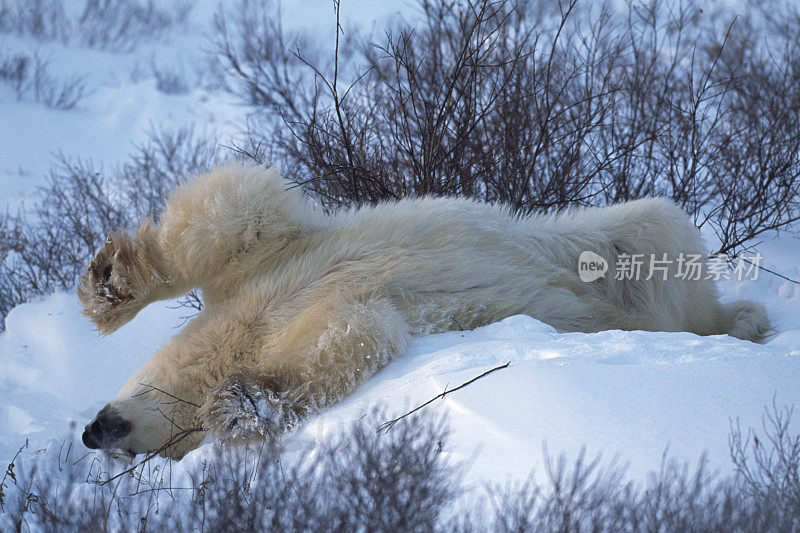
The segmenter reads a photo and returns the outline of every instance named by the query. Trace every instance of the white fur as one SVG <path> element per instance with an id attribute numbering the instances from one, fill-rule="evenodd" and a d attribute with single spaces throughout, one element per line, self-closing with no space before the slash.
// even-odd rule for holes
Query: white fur
<path id="1" fill-rule="evenodd" d="M 759 341 L 769 328 L 763 307 L 748 301 L 721 306 L 712 282 L 677 279 L 674 263 L 665 281 L 658 275 L 645 281 L 615 280 L 613 271 L 619 254 L 665 254 L 673 260 L 682 254 L 703 254 L 698 231 L 680 209 L 666 199 L 652 198 L 604 208 L 579 209 L 556 215 L 515 218 L 507 208 L 464 199 L 442 198 L 411 199 L 325 215 L 305 201 L 298 190 L 267 169 L 230 165 L 182 186 L 171 196 L 158 226 L 144 225 L 134 241 L 153 249 L 127 255 L 150 258 L 127 269 L 155 273 L 147 287 L 131 287 L 131 302 L 119 304 L 118 315 L 102 297 L 97 276 L 84 280 L 82 298 L 89 314 L 109 332 L 150 301 L 177 295 L 199 286 L 204 292 L 206 308 L 134 375 L 111 406 L 134 425 L 130 438 L 116 445 L 140 452 L 160 447 L 177 430 L 162 411 L 188 425 L 202 423 L 205 429 L 220 427 L 212 414 L 222 412 L 218 387 L 232 373 L 245 371 L 268 380 L 267 387 L 279 388 L 298 418 L 342 398 L 389 360 L 403 352 L 410 335 L 483 325 L 522 312 L 564 331 L 590 332 L 609 329 L 693 332 L 702 335 L 727 334 Z M 604 257 L 611 268 L 604 278 L 587 284 L 578 278 L 578 256 L 586 249 Z M 177 457 L 200 441 L 198 434 L 165 452 Z M 167 402 L 163 394 L 147 391 L 148 384 L 204 408 L 199 411 L 189 403 Z M 643 278 L 650 272 L 645 261 Z"/>

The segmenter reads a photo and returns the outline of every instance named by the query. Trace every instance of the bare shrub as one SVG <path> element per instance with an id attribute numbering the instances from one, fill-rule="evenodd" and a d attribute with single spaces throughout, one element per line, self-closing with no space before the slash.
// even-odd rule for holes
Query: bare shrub
<path id="1" fill-rule="evenodd" d="M 110 457 L 96 456 L 88 459 L 77 454 L 72 442 L 65 442 L 56 450 L 41 450 L 37 453 L 23 448 L 6 470 L 9 474 L 4 501 L 0 515 L 0 529 L 11 531 L 145 531 L 148 515 L 159 511 L 152 498 L 124 498 L 137 492 L 138 480 L 133 477 L 121 479 L 113 484 L 102 484 L 108 478 L 107 471 L 114 465 Z"/>
<path id="2" fill-rule="evenodd" d="M 30 57 L 24 54 L 14 54 L 5 56 L 0 59 L 0 79 L 11 86 L 15 92 L 19 101 L 28 89 L 29 66 Z"/>
<path id="3" fill-rule="evenodd" d="M 798 220 L 798 193 L 800 189 L 800 138 L 797 125 L 800 120 L 800 7 L 796 3 L 772 0 L 754 5 L 754 15 L 742 21 L 743 30 L 734 34 L 720 56 L 720 79 L 729 78 L 733 81 L 726 104 L 727 115 L 724 128 L 714 132 L 720 156 L 711 173 L 720 197 L 712 216 L 719 222 L 713 225 L 723 243 L 722 252 L 736 251 L 750 244 L 765 231 L 783 227 L 790 222 Z"/>
<path id="4" fill-rule="evenodd" d="M 105 239 L 106 233 L 114 228 L 128 225 L 122 206 L 114 202 L 107 191 L 106 182 L 89 162 L 72 161 L 62 158 L 61 162 L 51 173 L 48 186 L 44 189 L 30 216 L 31 223 L 24 215 L 4 216 L 2 228 L 5 256 L 1 266 L 0 284 L 5 297 L 0 306 L 3 318 L 15 305 L 34 296 L 72 287 L 77 276 L 82 272 L 85 261 Z"/>
<path id="5" fill-rule="evenodd" d="M 766 230 L 782 228 L 799 217 L 800 130 L 796 129 L 800 84 L 797 55 L 800 20 L 790 3 L 772 0 L 766 8 L 747 11 L 743 25 L 735 13 L 720 7 L 710 15 L 693 3 L 631 0 L 623 10 L 567 2 L 551 3 L 536 1 L 420 0 L 420 18 L 390 27 L 377 43 L 339 30 L 326 55 L 308 46 L 302 35 L 287 35 L 263 2 L 247 0 L 216 17 L 215 53 L 230 90 L 254 110 L 248 142 L 239 148 L 241 154 L 262 162 L 267 157 L 329 205 L 369 203 L 411 195 L 461 195 L 510 204 L 521 213 L 562 209 L 576 205 L 600 205 L 654 195 L 669 196 L 694 215 L 697 225 L 711 224 L 721 238 L 719 253 L 738 253 Z M 780 7 L 785 13 L 766 31 L 759 25 Z"/>
<path id="6" fill-rule="evenodd" d="M 42 0 L 0 0 L 0 32 L 27 35 L 45 41 L 52 41 L 56 40 L 67 41 L 69 26 L 69 20 L 62 1 Z"/>
<path id="7" fill-rule="evenodd" d="M 65 110 L 71 110 L 77 106 L 86 94 L 86 85 L 83 77 L 76 75 L 60 80 L 53 77 L 49 71 L 50 62 L 36 50 L 31 54 L 19 53 L 4 57 L 0 57 L 0 80 L 4 81 L 12 86 L 19 101 L 30 93 L 34 100 L 54 109 Z"/>
<path id="8" fill-rule="evenodd" d="M 790 407 L 779 409 L 774 405 L 765 416 L 762 435 L 750 429 L 744 437 L 738 423 L 733 424 L 729 438 L 734 475 L 722 479 L 711 473 L 703 456 L 694 469 L 663 457 L 661 471 L 651 474 L 645 485 L 635 485 L 625 480 L 621 469 L 612 464 L 605 468 L 600 467 L 600 456 L 588 461 L 583 451 L 573 463 L 567 463 L 563 457 L 552 459 L 545 454 L 545 480 L 538 483 L 532 479 L 522 486 L 490 489 L 489 499 L 493 513 L 489 519 L 492 531 L 793 531 L 800 527 L 800 493 L 797 473 L 800 466 L 800 437 L 789 430 L 792 412 Z"/>
<path id="9" fill-rule="evenodd" d="M 193 6 L 192 0 L 180 0 L 161 4 L 153 0 L 86 0 L 79 15 L 70 18 L 65 8 L 63 0 L 0 0 L 0 33 L 11 33 L 24 36 L 30 36 L 43 41 L 77 42 L 95 48 L 116 52 L 130 52 L 144 42 L 162 38 L 174 28 L 185 24 Z"/>
<path id="10" fill-rule="evenodd" d="M 187 73 L 182 69 L 177 69 L 166 67 L 160 67 L 153 61 L 150 66 L 151 72 L 156 81 L 156 88 L 160 91 L 166 94 L 186 94 L 190 91 L 191 85 L 189 81 Z"/>
<path id="11" fill-rule="evenodd" d="M 174 27 L 185 24 L 194 3 L 189 0 L 178 0 L 161 5 L 153 0 L 86 0 L 82 14 L 75 22 L 80 31 L 81 40 L 89 46 L 105 50 L 120 51 L 131 51 L 146 39 L 159 39 Z"/>
<path id="12" fill-rule="evenodd" d="M 217 143 L 215 139 L 196 134 L 192 128 L 182 128 L 172 132 L 151 131 L 148 142 L 138 147 L 117 170 L 114 185 L 130 207 L 134 223 L 147 216 L 157 216 L 163 207 L 168 195 L 177 185 L 209 170 L 222 159 L 217 152 Z"/>
<path id="13" fill-rule="evenodd" d="M 418 416 L 406 419 L 390 432 L 373 431 L 382 416 L 360 421 L 316 449 L 286 453 L 277 442 L 254 447 L 218 447 L 186 475 L 176 473 L 167 459 L 141 463 L 120 478 L 111 474 L 122 467 L 107 455 L 95 454 L 80 458 L 68 443 L 39 455 L 25 448 L 13 461 L 3 479 L 0 507 L 0 529 L 58 530 L 297 531 L 736 531 L 748 532 L 793 531 L 800 527 L 800 496 L 797 491 L 798 436 L 788 430 L 792 410 L 773 407 L 765 419 L 764 433 L 747 432 L 747 439 L 735 424 L 730 435 L 734 474 L 726 479 L 713 475 L 703 457 L 694 468 L 664 458 L 661 469 L 642 483 L 629 482 L 618 462 L 605 463 L 582 452 L 573 460 L 550 457 L 545 449 L 544 476 L 518 485 L 467 491 L 459 489 L 459 470 L 446 461 L 447 435 L 442 422 Z"/>
<path id="14" fill-rule="evenodd" d="M 737 474 L 738 488 L 748 497 L 756 501 L 768 501 L 783 514 L 794 519 L 795 528 L 800 517 L 800 435 L 794 434 L 790 429 L 794 408 L 790 407 L 779 408 L 775 402 L 766 410 L 762 420 L 762 430 L 760 434 L 752 429 L 743 431 L 738 420 L 733 422 L 729 439 L 731 455 Z"/>
<path id="15" fill-rule="evenodd" d="M 738 531 L 746 532 L 793 531 L 800 525 L 800 517 L 795 509 L 784 506 L 780 500 L 789 495 L 777 493 L 755 499 L 739 489 L 736 476 L 719 480 L 712 474 L 702 458 L 695 469 L 666 460 L 660 472 L 653 474 L 643 486 L 624 481 L 619 469 L 601 470 L 595 461 L 586 462 L 583 457 L 568 465 L 562 460 L 548 460 L 547 480 L 540 484 L 530 480 L 520 488 L 491 489 L 492 515 L 484 519 L 483 526 L 495 531 Z"/>
<path id="16" fill-rule="evenodd" d="M 110 481 L 109 471 L 117 465 L 97 459 L 76 464 L 75 452 L 68 445 L 40 460 L 24 464 L 31 454 L 15 459 L 14 475 L 8 484 L 0 527 L 84 530 L 158 530 L 261 531 L 265 529 L 287 531 L 430 531 L 441 519 L 441 514 L 457 495 L 448 484 L 451 469 L 442 455 L 442 424 L 418 420 L 389 435 L 380 435 L 361 422 L 339 437 L 322 444 L 317 454 L 304 453 L 296 463 L 284 465 L 279 444 L 273 442 L 254 449 L 216 448 L 212 456 L 191 474 L 190 486 L 172 487 L 168 468 L 146 464 L 131 474 Z"/>

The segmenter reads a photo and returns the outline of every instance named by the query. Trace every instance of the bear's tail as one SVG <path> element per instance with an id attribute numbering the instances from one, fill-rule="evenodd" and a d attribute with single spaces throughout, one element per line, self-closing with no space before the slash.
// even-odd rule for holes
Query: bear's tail
<path id="1" fill-rule="evenodd" d="M 763 305 L 747 300 L 737 300 L 732 302 L 721 304 L 722 333 L 726 333 L 734 337 L 755 342 L 762 342 L 774 332 L 765 309 Z"/>

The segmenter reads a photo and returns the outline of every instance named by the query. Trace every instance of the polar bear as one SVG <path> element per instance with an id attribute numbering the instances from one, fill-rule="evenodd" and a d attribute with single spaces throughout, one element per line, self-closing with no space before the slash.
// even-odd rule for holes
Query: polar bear
<path id="1" fill-rule="evenodd" d="M 459 198 L 407 199 L 328 214 L 312 206 L 299 190 L 270 169 L 231 163 L 185 184 L 172 193 L 158 222 L 145 221 L 135 234 L 112 233 L 80 281 L 78 291 L 85 313 L 103 334 L 111 334 L 151 302 L 178 297 L 197 287 L 202 290 L 206 307 L 131 377 L 118 394 L 87 427 L 82 439 L 89 448 L 121 449 L 131 454 L 157 452 L 176 459 L 197 446 L 207 432 L 275 438 L 320 409 L 341 399 L 393 358 L 403 353 L 411 336 L 483 325 L 517 314 L 528 314 L 562 331 L 594 332 L 609 329 L 693 332 L 700 335 L 726 334 L 758 342 L 768 334 L 769 324 L 764 307 L 747 301 L 720 304 L 712 281 L 679 276 L 674 263 L 657 275 L 645 262 L 638 280 L 607 274 L 587 283 L 578 275 L 579 257 L 588 250 L 611 265 L 632 254 L 655 255 L 703 254 L 699 233 L 682 210 L 666 199 L 650 198 L 608 207 L 579 209 L 554 215 L 515 216 L 508 207 Z"/>

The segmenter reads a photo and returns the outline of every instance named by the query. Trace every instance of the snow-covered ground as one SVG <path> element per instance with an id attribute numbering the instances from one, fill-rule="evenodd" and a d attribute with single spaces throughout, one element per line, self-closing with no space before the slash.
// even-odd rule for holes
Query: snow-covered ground
<path id="1" fill-rule="evenodd" d="M 243 128 L 249 110 L 239 105 L 210 79 L 206 52 L 213 47 L 210 37 L 212 19 L 221 4 L 216 0 L 199 0 L 194 3 L 187 25 L 174 29 L 164 40 L 143 43 L 132 53 L 109 52 L 74 44 L 67 45 L 0 33 L 1 60 L 19 53 L 37 54 L 49 63 L 49 73 L 55 80 L 65 80 L 77 75 L 86 79 L 86 95 L 75 109 L 66 111 L 49 108 L 27 95 L 18 100 L 14 89 L 0 80 L 0 209 L 28 206 L 37 187 L 43 185 L 57 153 L 72 158 L 90 159 L 100 166 L 111 168 L 126 159 L 136 145 L 144 143 L 152 131 L 173 131 L 187 127 L 228 147 Z M 292 0 L 279 3 L 285 30 L 306 29 L 326 48 L 335 38 L 335 15 L 329 0 Z M 377 2 L 359 0 L 342 3 L 341 21 L 345 28 L 357 26 L 375 31 L 400 11 L 414 15 L 413 5 L 395 0 Z M 176 93 L 159 91 L 154 70 L 163 75 L 176 75 L 184 87 Z M 80 12 L 82 0 L 67 0 L 68 12 Z"/>
<path id="2" fill-rule="evenodd" d="M 574 459 L 584 445 L 591 456 L 601 452 L 608 462 L 617 456 L 633 478 L 643 479 L 648 472 L 657 471 L 665 451 L 674 459 L 695 463 L 705 451 L 713 467 L 725 472 L 730 469 L 727 438 L 732 420 L 739 418 L 743 427 L 759 427 L 764 409 L 775 398 L 779 405 L 795 403 L 800 396 L 800 286 L 762 272 L 758 280 L 730 281 L 721 284 L 726 297 L 751 297 L 766 304 L 779 332 L 764 346 L 723 336 L 701 337 L 692 334 L 610 331 L 593 334 L 561 333 L 530 317 L 517 316 L 471 331 L 457 331 L 416 339 L 408 352 L 358 389 L 350 398 L 314 417 L 297 433 L 286 438 L 289 450 L 315 444 L 367 414 L 375 405 L 387 408 L 387 415 L 398 416 L 440 393 L 507 361 L 511 364 L 425 407 L 433 413 L 447 413 L 451 432 L 449 452 L 454 460 L 467 465 L 465 482 L 504 482 L 510 478 L 523 480 L 534 470 L 541 471 L 544 446 L 552 457 L 563 452 Z M 113 335 L 101 339 L 82 315 L 74 294 L 59 294 L 18 307 L 7 318 L 7 331 L 0 336 L 0 462 L 8 460 L 27 437 L 34 448 L 46 445 L 52 438 L 68 436 L 71 420 L 81 427 L 113 396 L 133 370 L 180 327 L 186 312 L 167 303 L 155 304 Z M 766 266 L 773 256 L 784 274 L 800 278 L 800 249 L 797 235 L 786 233 L 779 239 L 763 244 Z M 183 459 L 192 465 L 209 450 L 200 450 Z"/>
<path id="3" fill-rule="evenodd" d="M 518 316 L 472 331 L 444 333 L 414 340 L 408 354 L 392 363 L 348 399 L 318 415 L 286 440 L 290 450 L 317 443 L 381 404 L 394 417 L 498 365 L 511 364 L 429 405 L 426 410 L 448 414 L 451 435 L 448 454 L 467 466 L 465 482 L 503 482 L 509 478 L 523 479 L 542 465 L 544 445 L 551 456 L 563 452 L 573 459 L 584 445 L 591 456 L 600 452 L 608 462 L 617 455 L 635 479 L 659 468 L 665 450 L 676 460 L 694 462 L 706 451 L 714 469 L 729 469 L 727 439 L 732 419 L 739 418 L 743 427 L 759 426 L 765 404 L 795 404 L 800 395 L 800 285 L 761 272 L 759 280 L 721 282 L 725 298 L 748 297 L 765 303 L 778 332 L 765 346 L 721 336 L 701 338 L 687 333 L 607 332 L 592 334 L 559 334 L 531 317 Z M 193 13 L 191 26 L 169 37 L 168 42 L 147 44 L 132 54 L 113 54 L 75 46 L 35 43 L 52 61 L 55 74 L 87 73 L 89 96 L 73 111 L 57 111 L 26 99 L 19 101 L 0 83 L 0 208 L 21 206 L 44 179 L 57 151 L 110 166 L 117 164 L 153 129 L 191 127 L 227 142 L 238 130 L 247 113 L 222 92 L 205 86 L 194 69 L 201 63 L 204 35 L 216 2 L 200 2 Z M 116 392 L 130 374 L 181 326 L 186 311 L 164 303 L 151 306 L 117 333 L 101 339 L 81 315 L 76 295 L 59 293 L 15 308 L 6 320 L 7 332 L 0 334 L 0 469 L 27 438 L 34 449 L 68 436 L 71 422 L 82 427 Z M 800 235 L 785 232 L 758 245 L 765 266 L 800 280 Z M 316 28 L 321 41 L 333 35 L 330 1 L 283 2 L 286 23 Z M 365 0 L 343 4 L 343 18 L 362 24 L 393 15 L 401 2 L 374 3 Z M 182 95 L 159 92 L 149 66 L 154 62 L 165 68 L 185 68 L 192 85 Z M 30 47 L 26 39 L 4 36 L 0 42 L 2 47 Z M 209 452 L 206 446 L 181 461 L 190 465 Z"/>

